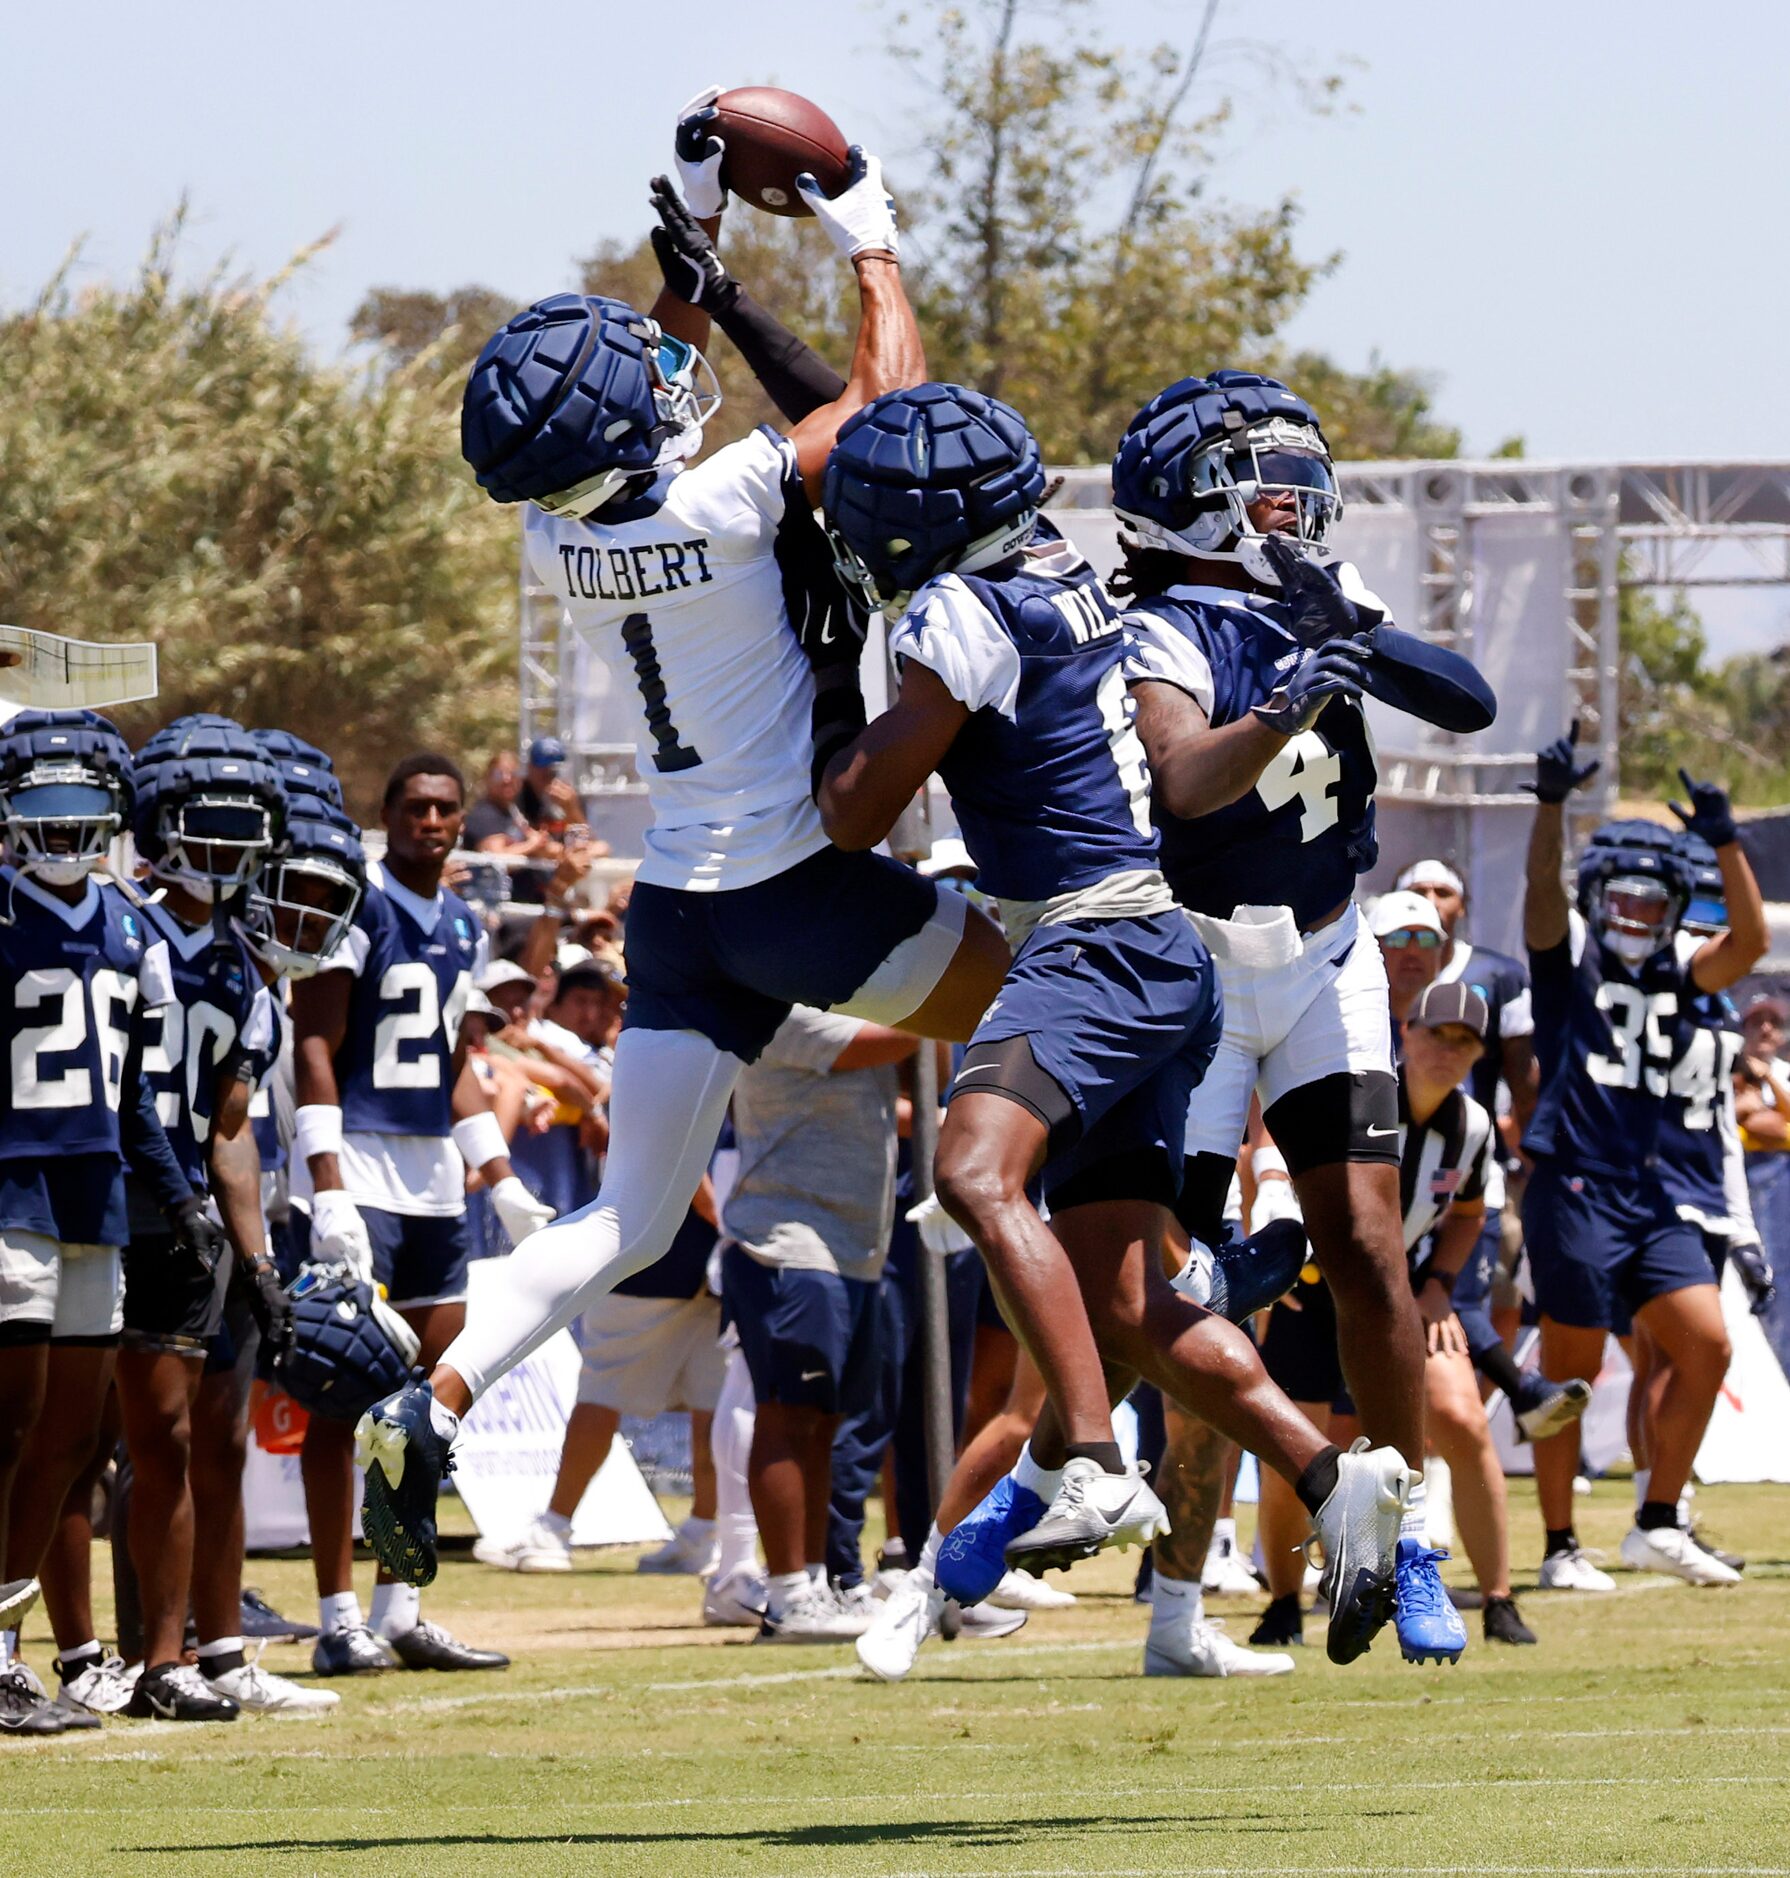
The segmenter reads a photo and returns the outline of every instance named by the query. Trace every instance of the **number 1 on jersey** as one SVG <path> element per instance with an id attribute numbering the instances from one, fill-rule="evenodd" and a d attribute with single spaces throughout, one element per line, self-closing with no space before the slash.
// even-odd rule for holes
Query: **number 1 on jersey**
<path id="1" fill-rule="evenodd" d="M 661 774 L 684 771 L 699 766 L 702 760 L 698 752 L 684 743 L 672 719 L 658 653 L 653 643 L 650 617 L 642 611 L 624 617 L 621 631 L 623 644 L 633 663 L 649 729 L 655 742 L 654 766 Z"/>

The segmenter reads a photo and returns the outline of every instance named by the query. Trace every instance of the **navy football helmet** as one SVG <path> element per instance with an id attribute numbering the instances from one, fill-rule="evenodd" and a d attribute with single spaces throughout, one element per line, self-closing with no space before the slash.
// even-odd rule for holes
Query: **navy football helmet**
<path id="1" fill-rule="evenodd" d="M 209 712 L 180 718 L 150 739 L 135 756 L 137 794 L 132 824 L 137 846 L 156 878 L 176 883 L 206 901 L 245 886 L 282 841 L 288 801 L 278 772 L 249 733 L 232 720 Z"/>
<path id="2" fill-rule="evenodd" d="M 702 354 L 623 302 L 605 297 L 562 294 L 540 301 L 516 315 L 488 341 L 471 369 L 462 404 L 462 452 L 484 490 L 499 503 L 532 501 L 552 515 L 588 516 L 628 488 L 644 488 L 659 471 L 683 463 L 700 448 L 703 426 L 721 402 L 720 387 Z"/>
<path id="3" fill-rule="evenodd" d="M 1282 383 L 1254 373 L 1219 369 L 1206 378 L 1188 377 L 1160 392 L 1130 421 L 1113 462 L 1113 493 L 1122 542 L 1133 548 L 1164 550 L 1207 559 L 1238 560 L 1259 583 L 1278 587 L 1279 580 L 1262 548 L 1265 536 L 1250 520 L 1249 507 L 1264 500 L 1275 501 L 1291 522 L 1285 537 L 1312 555 L 1323 552 L 1342 505 L 1329 450 L 1314 410 Z"/>
<path id="4" fill-rule="evenodd" d="M 1715 850 L 1703 837 L 1685 828 L 1673 836 L 1673 844 L 1687 872 L 1689 899 L 1681 920 L 1682 929 L 1699 937 L 1710 937 L 1727 929 L 1726 888 Z"/>
<path id="5" fill-rule="evenodd" d="M 953 384 L 930 383 L 889 392 L 858 412 L 841 428 L 825 469 L 822 502 L 841 578 L 869 604 L 895 614 L 926 580 L 949 571 L 974 572 L 1010 558 L 1025 546 L 1036 526 L 1046 479 L 1037 443 L 1019 413 L 993 397 Z"/>
<path id="6" fill-rule="evenodd" d="M 19 711 L 0 730 L 0 817 L 10 855 L 21 871 L 52 885 L 73 885 L 103 863 L 110 845 L 126 823 L 134 801 L 133 763 L 129 747 L 110 720 L 91 710 L 32 710 Z"/>
<path id="7" fill-rule="evenodd" d="M 404 1386 L 421 1347 L 415 1332 L 370 1284 L 337 1265 L 306 1264 L 287 1290 L 292 1306 L 292 1334 L 288 1346 L 274 1359 L 273 1380 L 310 1412 L 350 1424 L 374 1404 Z"/>
<path id="8" fill-rule="evenodd" d="M 1690 896 L 1689 874 L 1671 831 L 1652 821 L 1631 819 L 1608 822 L 1595 831 L 1580 858 L 1577 873 L 1578 908 L 1602 944 L 1633 969 L 1671 943 Z"/>
<path id="9" fill-rule="evenodd" d="M 336 805 L 322 797 L 292 792 L 288 767 L 288 808 L 284 840 L 250 885 L 242 933 L 257 957 L 279 974 L 298 979 L 312 976 L 331 958 L 352 924 L 366 889 L 366 859 L 359 829 Z"/>
<path id="10" fill-rule="evenodd" d="M 342 789 L 330 756 L 316 746 L 288 731 L 269 728 L 252 730 L 250 734 L 263 753 L 279 772 L 289 797 L 307 795 L 320 798 L 340 810 L 345 806 Z"/>

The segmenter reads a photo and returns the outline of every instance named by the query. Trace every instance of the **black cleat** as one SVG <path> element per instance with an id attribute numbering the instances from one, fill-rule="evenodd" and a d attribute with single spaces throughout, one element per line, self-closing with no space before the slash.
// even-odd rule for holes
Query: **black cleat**
<path id="1" fill-rule="evenodd" d="M 440 1626 L 422 1620 L 412 1629 L 384 1640 L 404 1668 L 415 1670 L 458 1671 L 505 1669 L 511 1660 L 501 1652 L 476 1648 L 462 1643 Z"/>
<path id="2" fill-rule="evenodd" d="M 1264 1612 L 1248 1640 L 1252 1646 L 1287 1647 L 1304 1645 L 1303 1616 L 1300 1600 L 1296 1594 L 1273 1599 Z"/>
<path id="3" fill-rule="evenodd" d="M 0 1674 L 0 1736 L 45 1737 L 66 1732 L 72 1724 L 68 1715 L 36 1692 L 20 1665 L 13 1664 Z"/>
<path id="4" fill-rule="evenodd" d="M 454 1468 L 449 1443 L 436 1433 L 431 1420 L 432 1390 L 419 1371 L 404 1387 L 366 1412 L 356 1426 L 356 1457 L 364 1469 L 363 1532 L 380 1563 L 396 1578 L 420 1588 L 432 1583 L 438 1570 L 436 1506 L 441 1480 Z"/>
<path id="5" fill-rule="evenodd" d="M 264 1641 L 296 1642 L 314 1640 L 319 1634 L 317 1626 L 285 1617 L 271 1607 L 257 1588 L 244 1586 L 240 1595 L 240 1625 L 243 1638 Z"/>
<path id="6" fill-rule="evenodd" d="M 1506 1596 L 1486 1598 L 1482 1611 L 1483 1634 L 1487 1641 L 1495 1641 L 1511 1645 L 1535 1645 L 1538 1639 L 1523 1621 L 1513 1598 Z"/>
<path id="7" fill-rule="evenodd" d="M 239 1703 L 216 1689 L 196 1666 L 173 1661 L 143 1670 L 127 1713 L 135 1718 L 193 1722 L 233 1722 L 241 1712 Z"/>

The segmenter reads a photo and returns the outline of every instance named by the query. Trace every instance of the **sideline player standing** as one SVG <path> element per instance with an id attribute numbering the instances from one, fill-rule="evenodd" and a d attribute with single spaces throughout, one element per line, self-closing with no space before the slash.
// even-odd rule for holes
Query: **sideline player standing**
<path id="1" fill-rule="evenodd" d="M 1740 980 L 1764 954 L 1768 937 L 1762 901 L 1722 788 L 1685 779 L 1693 806 L 1673 811 L 1714 848 L 1726 892 L 1730 926 L 1681 962 L 1673 943 L 1690 884 L 1670 833 L 1650 821 L 1618 821 L 1599 828 L 1577 866 L 1580 921 L 1573 921 L 1563 881 L 1564 802 L 1599 766 L 1578 761 L 1577 724 L 1538 756 L 1524 908 L 1541 1070 L 1540 1098 L 1523 1146 L 1535 1164 L 1525 1200 L 1525 1226 L 1541 1322 L 1541 1366 L 1551 1380 L 1593 1379 L 1620 1306 L 1666 1357 L 1671 1369 L 1655 1409 L 1648 1495 L 1622 1548 L 1625 1563 L 1703 1584 L 1733 1583 L 1738 1574 L 1702 1549 L 1681 1525 L 1678 1505 L 1730 1358 L 1718 1291 L 1698 1230 L 1682 1220 L 1658 1169 L 1658 1146 L 1676 1034 L 1698 993 L 1717 994 Z M 1535 1444 L 1536 1486 L 1547 1536 L 1541 1587 L 1610 1590 L 1612 1581 L 1583 1558 L 1573 1530 L 1571 1495 L 1580 1452 L 1577 1425 Z"/>
<path id="2" fill-rule="evenodd" d="M 1189 1111 L 1182 1221 L 1194 1236 L 1214 1243 L 1254 1091 L 1290 1172 L 1316 1256 L 1334 1293 L 1343 1365 L 1369 1437 L 1404 1454 L 1413 1471 L 1405 1531 L 1423 1536 L 1423 1331 L 1407 1279 L 1400 1224 L 1397 1103 L 1384 966 L 1350 895 L 1377 855 L 1373 794 L 1377 778 L 1361 693 L 1454 729 L 1484 728 L 1496 706 L 1467 662 L 1396 633 L 1346 564 L 1335 575 L 1319 561 L 1341 503 L 1316 413 L 1281 383 L 1248 373 L 1223 371 L 1171 385 L 1131 421 L 1114 461 L 1114 503 L 1120 519 L 1138 731 L 1149 758 L 1165 876 L 1211 948 L 1224 991 L 1225 1037 Z"/>
<path id="3" fill-rule="evenodd" d="M 494 500 L 531 503 L 524 540 L 536 574 L 562 598 L 576 630 L 613 665 L 636 703 L 639 758 L 655 811 L 629 913 L 630 999 L 614 1063 L 608 1172 L 597 1203 L 549 1229 L 510 1264 L 503 1293 L 456 1338 L 428 1382 L 381 1404 L 365 1419 L 368 1535 L 385 1562 L 421 1583 L 434 1574 L 433 1499 L 459 1416 L 488 1385 L 619 1280 L 664 1254 L 703 1171 L 735 1080 L 798 1001 L 957 1040 L 968 1036 L 998 986 L 1008 953 L 997 929 L 962 901 L 885 857 L 831 847 L 811 795 L 815 761 L 850 739 L 864 718 L 855 680 L 861 638 L 810 512 L 839 425 L 875 395 L 923 376 L 923 351 L 899 277 L 894 213 L 875 160 L 856 153 L 853 180 L 837 199 L 803 194 L 857 275 L 861 321 L 847 389 L 781 437 L 762 429 L 686 471 L 714 402 L 697 393 L 708 316 L 667 293 L 648 318 L 614 300 L 559 296 L 518 315 L 487 346 L 471 372 L 463 421 L 464 450 Z M 719 215 L 722 145 L 698 108 L 678 130 L 684 192 L 697 216 Z"/>
<path id="4" fill-rule="evenodd" d="M 354 923 L 335 955 L 291 990 L 297 1108 L 292 1172 L 294 1205 L 309 1212 L 308 1259 L 342 1263 L 379 1284 L 420 1339 L 423 1361 L 437 1359 L 465 1322 L 466 1272 L 471 1253 L 465 1202 L 466 1169 L 480 1173 L 507 1234 L 518 1243 L 553 1214 L 515 1176 L 485 1089 L 464 1059 L 459 1023 L 475 977 L 484 965 L 488 944 L 476 914 L 441 881 L 464 818 L 464 780 L 450 759 L 423 751 L 400 760 L 387 781 L 380 815 L 388 838 L 384 860 L 371 864 Z M 347 1421 L 312 1415 L 301 1456 L 322 1619 L 313 1665 L 324 1676 L 391 1668 L 463 1670 L 505 1667 L 505 1655 L 464 1645 L 421 1616 L 416 1590 L 381 1572 L 368 1624 L 353 1589 L 353 1429 Z"/>
<path id="5" fill-rule="evenodd" d="M 1212 963 L 1157 867 L 1146 770 L 1130 722 L 1121 627 L 1086 561 L 1056 539 L 1031 545 L 1045 480 L 1035 441 L 1015 411 L 964 387 L 933 383 L 883 396 L 843 428 L 825 472 L 825 508 L 842 567 L 896 621 L 889 644 L 903 667 L 899 700 L 831 761 L 819 794 L 829 834 L 852 849 L 872 846 L 935 770 L 950 790 L 964 840 L 1019 949 L 955 1076 L 935 1163 L 940 1201 L 980 1246 L 1005 1314 L 1049 1384 L 1056 1427 L 1041 1425 L 1008 1481 L 1002 1517 L 980 1523 L 988 1582 L 962 1601 L 975 1604 L 1010 1566 L 1063 1566 L 1107 1544 L 1147 1541 L 1162 1525 L 1161 1504 L 1122 1459 L 1112 1432 L 1102 1358 L 1122 1393 L 1140 1373 L 1294 1481 L 1327 1538 L 1333 1658 L 1351 1661 L 1385 1620 L 1406 1467 L 1393 1452 L 1341 1455 L 1270 1384 L 1244 1334 L 1171 1288 L 1162 1249 L 1181 1180 L 1188 1095 L 1210 1060 L 1222 1026 Z M 917 1567 L 904 1634 L 861 1639 L 859 1657 L 878 1676 L 903 1675 L 947 1595 L 927 1580 Z M 1051 1205 L 1047 1228 L 1026 1189 L 1036 1179 Z M 1100 1353 L 1083 1365 L 1076 1341 Z"/>

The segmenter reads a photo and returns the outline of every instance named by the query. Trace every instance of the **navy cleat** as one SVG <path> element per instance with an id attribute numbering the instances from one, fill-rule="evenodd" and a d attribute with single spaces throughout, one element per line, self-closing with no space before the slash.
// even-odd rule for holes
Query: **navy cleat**
<path id="1" fill-rule="evenodd" d="M 1318 1592 L 1329 1608 L 1326 1652 L 1333 1663 L 1348 1664 L 1366 1652 L 1380 1629 L 1393 1617 L 1395 1568 L 1401 1519 L 1410 1484 L 1410 1472 L 1397 1452 L 1390 1448 L 1370 1449 L 1364 1437 L 1338 1459 L 1338 1482 L 1313 1519 L 1325 1562 Z"/>
<path id="2" fill-rule="evenodd" d="M 419 1587 L 430 1585 L 438 1571 L 436 1505 L 441 1481 L 453 1468 L 449 1442 L 436 1432 L 431 1419 L 432 1389 L 419 1370 L 405 1386 L 364 1413 L 355 1428 L 356 1458 L 365 1471 L 362 1530 L 378 1561 L 398 1579 Z"/>
<path id="3" fill-rule="evenodd" d="M 935 1584 L 965 1609 L 981 1603 L 992 1593 L 1008 1570 L 1004 1553 L 1008 1542 L 1036 1525 L 1046 1509 L 1038 1494 L 1017 1484 L 1010 1475 L 1003 1477 L 977 1507 L 942 1541 L 935 1565 Z"/>
<path id="4" fill-rule="evenodd" d="M 1178 1292 L 1234 1323 L 1240 1323 L 1277 1300 L 1293 1287 L 1310 1255 L 1304 1224 L 1292 1218 L 1272 1221 L 1250 1237 L 1226 1239 L 1215 1251 L 1194 1240 L 1187 1264 L 1172 1282 Z"/>
<path id="5" fill-rule="evenodd" d="M 1432 1549 L 1414 1537 L 1400 1537 L 1396 1553 L 1395 1625 L 1401 1652 L 1407 1662 L 1458 1661 L 1468 1642 L 1464 1621 L 1447 1594 L 1437 1566 L 1449 1555 L 1444 1551 Z"/>

